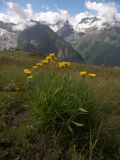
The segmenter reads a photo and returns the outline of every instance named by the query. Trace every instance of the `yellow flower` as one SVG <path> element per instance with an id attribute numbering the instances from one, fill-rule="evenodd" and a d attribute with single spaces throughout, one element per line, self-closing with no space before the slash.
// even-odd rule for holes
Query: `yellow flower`
<path id="1" fill-rule="evenodd" d="M 59 69 L 60 68 L 64 68 L 72 66 L 71 65 L 71 63 L 69 62 L 61 62 L 59 63 L 58 64 Z"/>
<path id="2" fill-rule="evenodd" d="M 65 66 L 63 62 L 59 62 L 61 63 L 58 63 L 58 67 L 61 68 L 65 68 Z"/>
<path id="3" fill-rule="evenodd" d="M 55 64 L 55 61 L 53 60 L 49 61 L 52 63 L 50 64 Z"/>
<path id="4" fill-rule="evenodd" d="M 83 78 L 87 75 L 87 72 L 85 71 L 81 71 L 80 74 Z"/>
<path id="5" fill-rule="evenodd" d="M 66 67 L 70 67 L 71 65 L 71 63 L 69 62 L 63 62 L 65 66 Z"/>
<path id="6" fill-rule="evenodd" d="M 52 52 L 49 56 L 53 58 L 55 57 L 55 54 L 53 53 Z"/>
<path id="7" fill-rule="evenodd" d="M 32 79 L 34 77 L 31 75 L 26 77 L 29 79 Z"/>
<path id="8" fill-rule="evenodd" d="M 48 60 L 42 60 L 42 64 L 48 64 Z"/>
<path id="9" fill-rule="evenodd" d="M 44 65 L 40 62 L 39 62 L 36 64 L 38 67 L 42 67 Z"/>
<path id="10" fill-rule="evenodd" d="M 29 75 L 31 74 L 31 71 L 28 69 L 24 69 L 24 74 Z"/>
<path id="11" fill-rule="evenodd" d="M 37 69 L 39 67 L 35 65 L 34 67 L 33 65 L 33 69 Z"/>
<path id="12" fill-rule="evenodd" d="M 96 74 L 94 73 L 89 73 L 88 76 L 92 78 L 95 78 L 96 76 Z"/>
<path id="13" fill-rule="evenodd" d="M 52 59 L 52 57 L 51 56 L 47 56 L 46 59 L 46 60 L 51 61 Z"/>

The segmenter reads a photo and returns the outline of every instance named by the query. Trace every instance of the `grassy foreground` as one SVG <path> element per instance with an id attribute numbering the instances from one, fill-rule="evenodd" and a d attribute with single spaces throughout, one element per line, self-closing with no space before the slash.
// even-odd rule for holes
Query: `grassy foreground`
<path id="1" fill-rule="evenodd" d="M 23 72 L 24 68 L 28 68 L 31 69 L 33 65 L 42 60 L 38 55 L 32 55 L 28 53 L 18 52 L 14 52 L 12 53 L 0 53 L 0 160 L 120 160 L 120 69 L 116 68 L 93 66 L 81 64 L 72 64 L 72 67 L 61 69 L 54 64 L 52 65 L 48 64 L 38 69 L 32 71 L 33 79 L 27 79 Z M 82 78 L 79 73 L 81 70 L 98 74 L 96 78 L 92 78 L 88 77 Z"/>

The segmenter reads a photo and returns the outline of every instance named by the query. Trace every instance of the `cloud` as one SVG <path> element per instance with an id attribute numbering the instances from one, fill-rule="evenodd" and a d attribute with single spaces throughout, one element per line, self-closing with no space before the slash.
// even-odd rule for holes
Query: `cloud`
<path id="1" fill-rule="evenodd" d="M 0 13 L 0 20 L 6 22 L 10 22 L 9 19 L 7 15 L 3 13 Z"/>
<path id="2" fill-rule="evenodd" d="M 84 27 L 81 23 L 79 26 L 79 23 L 83 18 L 88 17 L 92 17 L 93 15 L 88 12 L 82 12 L 77 14 L 73 17 L 70 17 L 69 22 L 70 20 L 70 22 L 74 28 L 74 29 L 78 31 L 81 30 L 82 32 L 82 28 L 85 28 L 89 25 L 85 24 Z"/>
<path id="3" fill-rule="evenodd" d="M 41 6 L 41 8 L 46 10 L 48 11 L 42 11 L 38 13 L 33 13 L 32 5 L 30 3 L 25 5 L 25 7 L 21 7 L 18 3 L 8 2 L 6 2 L 7 8 L 7 12 L 6 14 L 2 13 L 0 13 L 0 20 L 4 21 L 5 22 L 11 22 L 16 24 L 16 26 L 12 29 L 22 30 L 28 26 L 33 25 L 34 25 L 34 23 L 30 21 L 32 20 L 39 21 L 43 21 L 47 23 L 48 24 L 53 24 L 61 20 L 65 21 L 66 20 L 68 19 L 69 15 L 67 10 L 59 9 L 57 7 L 57 11 L 49 11 L 49 7 L 44 5 Z"/>
<path id="4" fill-rule="evenodd" d="M 85 4 L 86 8 L 91 11 L 95 11 L 96 12 L 98 17 L 101 19 L 98 24 L 98 25 L 102 27 L 103 22 L 104 23 L 107 23 L 111 25 L 115 25 L 116 20 L 120 20 L 120 14 L 118 10 L 118 5 L 114 2 L 105 3 L 99 2 L 98 3 L 96 2 L 87 1 Z"/>
<path id="5" fill-rule="evenodd" d="M 44 21 L 42 22 L 46 21 L 46 23 L 50 24 L 54 24 L 59 21 L 62 20 L 64 21 L 68 19 L 69 17 L 68 11 L 66 10 L 61 10 L 63 9 L 60 10 L 55 12 L 53 11 L 40 12 L 35 14 L 33 19 L 37 21 Z"/>
<path id="6" fill-rule="evenodd" d="M 31 4 L 26 4 L 25 8 L 21 7 L 19 4 L 11 2 L 8 2 L 6 3 L 8 7 L 8 11 L 7 15 L 8 15 L 10 21 L 17 24 L 20 23 L 22 23 L 27 22 L 31 20 L 33 15 L 32 6 Z"/>
<path id="7" fill-rule="evenodd" d="M 33 16 L 33 14 L 32 5 L 29 3 L 24 6 L 26 7 L 21 7 L 19 4 L 11 2 L 6 2 L 7 8 L 7 12 L 6 14 L 2 13 L 0 13 L 0 20 L 5 21 L 3 22 L 8 22 L 16 24 L 16 26 L 14 26 L 13 30 L 22 30 L 29 26 L 34 25 L 33 21 L 32 23 L 31 20 Z"/>
<path id="8" fill-rule="evenodd" d="M 14 26 L 13 25 L 13 30 L 21 30 L 21 31 L 27 28 L 35 25 L 37 23 L 30 21 L 27 23 L 25 22 L 17 24 Z"/>
<path id="9" fill-rule="evenodd" d="M 88 28 L 91 26 L 96 26 L 100 28 L 104 26 L 102 25 L 105 23 L 107 23 L 111 25 L 115 25 L 116 20 L 119 20 L 120 22 L 120 13 L 118 9 L 118 5 L 114 2 L 110 2 L 106 3 L 102 1 L 102 2 L 96 1 L 98 2 L 92 1 L 86 1 L 85 3 L 86 11 L 84 12 L 80 12 L 73 16 L 72 17 L 68 11 L 63 9 L 59 9 L 57 5 L 53 6 L 55 7 L 55 11 L 50 10 L 49 6 L 43 5 L 40 7 L 44 10 L 36 13 L 35 14 L 32 8 L 32 4 L 30 3 L 27 4 L 23 7 L 21 6 L 17 3 L 9 2 L 5 2 L 7 6 L 7 13 L 0 13 L 0 20 L 7 22 L 11 22 L 16 24 L 17 25 L 13 28 L 19 30 L 21 30 L 29 26 L 34 25 L 34 23 L 30 21 L 32 20 L 30 19 L 37 21 L 41 21 L 47 24 L 53 25 L 59 21 L 65 21 L 68 19 L 71 24 L 73 25 L 74 29 L 79 30 L 84 30 L 84 28 Z M 100 19 L 97 22 L 89 24 L 88 23 L 80 24 L 78 23 L 84 18 L 89 17 L 93 17 L 96 16 Z M 52 29 L 56 30 L 58 29 L 54 27 Z"/>

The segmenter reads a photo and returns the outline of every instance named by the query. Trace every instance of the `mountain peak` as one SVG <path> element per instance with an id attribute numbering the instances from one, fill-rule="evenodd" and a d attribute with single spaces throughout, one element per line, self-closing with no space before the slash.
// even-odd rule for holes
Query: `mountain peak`
<path id="1" fill-rule="evenodd" d="M 78 23 L 80 24 L 84 24 L 83 23 L 87 24 L 91 24 L 99 20 L 99 18 L 95 17 L 88 17 L 81 19 L 82 20 Z"/>
<path id="2" fill-rule="evenodd" d="M 74 33 L 74 30 L 72 26 L 69 22 L 69 20 L 67 20 L 63 25 L 57 32 L 58 35 L 64 38 L 69 36 L 70 35 Z"/>
<path id="3" fill-rule="evenodd" d="M 69 20 L 67 19 L 65 23 L 68 24 L 69 24 Z"/>

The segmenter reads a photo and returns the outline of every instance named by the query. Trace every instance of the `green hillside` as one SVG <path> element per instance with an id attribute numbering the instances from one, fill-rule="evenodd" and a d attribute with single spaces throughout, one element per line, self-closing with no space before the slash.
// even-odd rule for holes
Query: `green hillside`
<path id="1" fill-rule="evenodd" d="M 100 31 L 96 31 L 88 33 L 84 36 L 74 40 L 70 42 L 74 48 L 78 50 L 80 54 L 84 57 L 86 63 L 91 64 L 97 64 L 102 65 L 100 64 L 111 66 L 120 66 L 120 37 L 119 35 L 120 31 L 118 30 L 111 29 L 111 30 Z"/>
<path id="2" fill-rule="evenodd" d="M 116 67 L 116 68 L 91 65 L 69 63 L 60 61 L 52 55 L 46 59 L 52 59 L 44 65 L 43 63 L 47 61 L 42 61 L 45 57 L 35 54 L 20 52 L 5 52 L 0 54 L 0 160 L 120 160 L 120 68 Z M 95 78 L 91 78 L 88 74 L 89 73 L 97 74 Z M 83 73 L 84 70 L 85 75 L 81 76 Z"/>
<path id="3" fill-rule="evenodd" d="M 86 61 L 87 63 L 96 64 L 104 64 L 110 66 L 120 66 L 120 46 L 119 42 L 97 42 L 99 43 L 95 43 L 89 50 L 85 52 Z"/>

